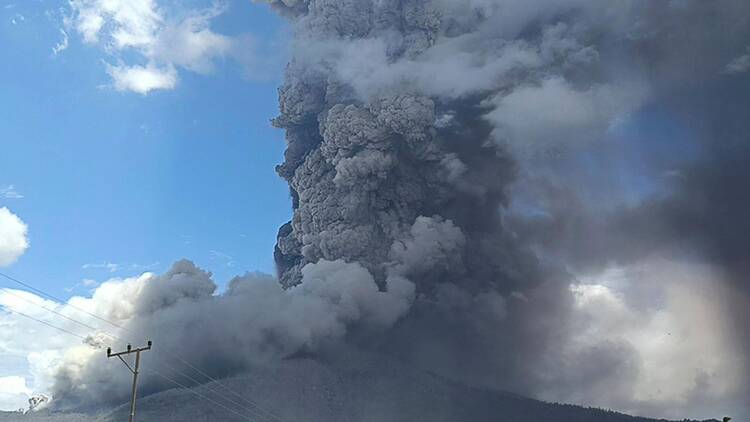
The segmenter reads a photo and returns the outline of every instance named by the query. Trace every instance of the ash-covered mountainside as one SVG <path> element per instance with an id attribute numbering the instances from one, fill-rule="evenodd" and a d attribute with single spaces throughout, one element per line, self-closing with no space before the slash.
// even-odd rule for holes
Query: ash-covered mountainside
<path id="1" fill-rule="evenodd" d="M 415 421 L 448 422 L 466 421 L 479 422 L 653 422 L 657 420 L 629 416 L 618 413 L 569 405 L 549 404 L 511 394 L 468 387 L 382 357 L 349 353 L 350 359 L 328 362 L 304 358 L 292 359 L 244 375 L 222 380 L 223 384 L 243 396 L 252 397 L 256 403 L 263 403 L 265 413 L 242 412 L 244 417 L 202 400 L 184 389 L 173 389 L 138 399 L 138 421 L 181 422 L 188 420 L 203 420 L 231 422 L 274 420 L 316 422 L 411 422 Z M 98 414 L 48 412 L 44 410 L 32 414 L 0 413 L 0 422 L 116 422 L 128 419 L 129 404 L 125 403 L 111 410 L 102 409 Z M 237 409 L 220 396 L 226 391 L 212 383 L 193 388 L 195 392 Z"/>

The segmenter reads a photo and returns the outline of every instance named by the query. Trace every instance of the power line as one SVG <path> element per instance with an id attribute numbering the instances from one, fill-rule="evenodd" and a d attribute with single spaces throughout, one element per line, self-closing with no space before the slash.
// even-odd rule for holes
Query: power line
<path id="1" fill-rule="evenodd" d="M 68 330 L 54 325 L 21 312 L 11 309 L 6 306 L 2 307 L 7 311 L 19 315 L 45 325 L 52 328 L 76 337 L 86 342 L 87 338 Z"/>
<path id="2" fill-rule="evenodd" d="M 6 347 L 0 347 L 0 355 L 6 355 L 20 358 L 27 359 L 28 357 L 27 355 L 23 355 L 19 353 L 14 352 L 14 351 L 9 349 Z"/>
<path id="3" fill-rule="evenodd" d="M 265 418 L 270 419 L 281 422 L 282 420 L 280 417 L 271 412 L 264 409 L 257 404 L 251 400 L 235 392 L 235 391 L 221 383 L 206 373 L 182 359 L 178 356 L 174 356 L 181 362 L 207 378 L 212 382 L 220 386 L 226 391 L 243 400 L 249 404 L 263 414 Z M 198 381 L 192 380 L 196 383 Z"/>
<path id="4" fill-rule="evenodd" d="M 81 308 L 66 302 L 46 292 L 18 279 L 1 272 L 1 276 L 20 285 L 28 288 L 63 305 L 68 306 L 129 333 L 136 335 L 141 335 L 128 328 L 92 313 Z M 282 421 L 280 417 L 271 412 L 264 409 L 258 404 L 249 399 L 238 394 L 220 382 L 203 371 L 192 365 L 176 353 L 174 353 L 176 359 L 208 379 L 225 390 L 249 404 L 255 411 L 263 414 L 266 419 L 270 418 L 278 421 Z M 105 332 L 109 337 L 122 341 L 122 339 Z M 188 377 L 198 384 L 202 384 L 200 382 Z M 95 328 L 87 327 L 99 331 L 102 331 Z M 239 406 L 244 408 L 247 406 Z M 64 316 L 67 319 L 71 319 Z"/>
<path id="5" fill-rule="evenodd" d="M 239 416 L 250 421 L 254 420 L 232 409 L 227 407 L 222 404 L 211 399 L 172 379 L 153 369 L 148 372 L 152 372 L 183 389 L 184 389 L 193 394 Z M 9 308 L 5 306 L 2 307 L 7 311 L 19 315 L 65 333 L 76 337 L 85 341 L 86 338 L 69 330 L 62 328 L 26 314 Z"/>
<path id="6" fill-rule="evenodd" d="M 111 336 L 109 333 L 104 332 L 97 328 L 69 317 L 53 309 L 50 309 L 40 304 L 26 298 L 21 295 L 15 293 L 9 289 L 2 289 L 3 292 L 19 299 L 26 302 L 39 307 L 43 309 L 61 317 L 69 321 L 94 331 L 102 333 L 106 335 Z"/>
<path id="7" fill-rule="evenodd" d="M 279 422 L 284 422 L 281 418 L 272 412 L 265 409 L 261 406 L 250 399 L 239 394 L 219 381 L 197 367 L 193 365 L 181 357 L 174 349 L 167 346 L 166 348 L 172 352 L 173 356 L 180 362 L 206 378 L 211 382 L 203 383 L 184 372 L 179 370 L 164 362 L 159 362 L 164 366 L 176 373 L 199 385 L 205 386 L 212 392 L 235 405 L 264 419 Z M 222 395 L 211 386 L 212 382 L 226 391 L 242 400 L 250 406 L 245 405 L 223 395 Z M 123 326 L 123 331 L 137 334 L 136 332 Z M 108 334 L 111 337 L 124 341 L 124 339 Z"/>
<path id="8" fill-rule="evenodd" d="M 162 362 L 162 365 L 169 369 L 193 382 L 197 385 L 206 387 L 212 392 L 216 394 L 220 397 L 237 406 L 242 409 L 247 411 L 260 418 L 267 421 L 281 421 L 278 417 L 271 413 L 261 408 L 255 406 L 253 407 L 248 407 L 232 399 L 222 395 L 212 388 L 210 383 L 204 384 L 192 377 L 178 370 L 166 363 Z M 224 387 L 230 392 L 239 397 L 243 397 L 236 393 L 231 389 Z"/>
<path id="9" fill-rule="evenodd" d="M 63 304 L 86 314 L 116 327 L 121 329 L 125 328 L 117 324 L 112 322 L 88 311 L 67 302 L 43 291 L 29 284 L 8 275 L 4 273 L 0 272 L 0 276 L 27 288 L 41 295 L 61 304 Z"/>
<path id="10" fill-rule="evenodd" d="M 179 356 L 179 354 L 174 353 L 176 359 L 212 382 L 207 384 L 203 384 L 199 381 L 183 372 L 172 367 L 163 362 L 160 363 L 176 373 L 194 382 L 199 385 L 203 385 L 223 399 L 228 401 L 242 409 L 266 420 L 271 420 L 279 422 L 284 422 L 281 418 L 272 412 L 265 409 L 261 406 L 250 399 L 241 395 Z M 5 278 L 27 288 L 64 306 L 70 307 L 127 332 L 137 335 L 140 335 L 132 330 L 64 301 L 33 286 L 16 278 L 0 272 L 0 276 Z M 7 289 L 3 291 L 77 324 L 98 332 L 100 332 L 116 340 L 125 341 L 121 338 L 94 327 L 76 320 L 56 311 L 43 306 L 20 296 Z M 248 403 L 251 407 L 239 403 L 219 393 L 211 387 L 211 383 L 214 383 L 233 395 Z M 58 327 L 16 311 L 8 310 L 34 320 L 43 324 L 67 333 L 86 341 L 87 338 L 74 333 L 68 330 Z"/>
<path id="11" fill-rule="evenodd" d="M 85 341 L 87 340 L 87 338 L 71 331 L 31 316 L 22 312 L 11 309 L 9 307 L 0 305 L 7 311 L 11 313 L 16 314 L 47 326 Z M 153 369 L 148 372 L 152 372 L 162 377 L 184 389 L 204 399 L 244 418 L 249 420 L 253 420 L 230 408 L 227 407 L 218 402 L 203 395 L 195 392 L 190 388 L 172 379 Z M 169 368 L 181 375 L 187 376 L 171 367 Z M 244 410 L 253 410 L 251 409 L 244 408 L 240 404 L 240 407 Z"/>
<path id="12" fill-rule="evenodd" d="M 201 394 L 187 386 L 153 369 L 149 370 L 149 372 L 152 372 L 159 376 L 183 389 L 184 389 L 193 394 L 218 406 L 228 411 L 237 415 L 246 420 L 254 422 L 255 420 L 232 409 L 220 403 L 213 400 L 206 396 Z"/>

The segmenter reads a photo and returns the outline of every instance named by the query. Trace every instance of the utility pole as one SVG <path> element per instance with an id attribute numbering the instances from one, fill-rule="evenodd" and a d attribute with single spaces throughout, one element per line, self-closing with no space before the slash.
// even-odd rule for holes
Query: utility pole
<path id="1" fill-rule="evenodd" d="M 111 348 L 107 348 L 107 358 L 118 357 L 133 374 L 133 379 L 131 399 L 131 404 L 129 418 L 129 422 L 134 422 L 135 418 L 136 395 L 138 374 L 139 374 L 140 358 L 140 353 L 151 349 L 152 343 L 149 339 L 147 343 L 147 347 L 133 349 L 129 343 L 127 346 L 127 350 L 122 352 L 112 353 Z M 129 365 L 121 356 L 135 353 L 136 355 L 134 368 Z"/>

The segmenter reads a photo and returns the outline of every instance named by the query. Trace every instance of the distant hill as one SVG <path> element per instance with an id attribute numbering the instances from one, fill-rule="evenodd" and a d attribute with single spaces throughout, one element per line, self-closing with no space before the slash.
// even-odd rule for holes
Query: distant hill
<path id="1" fill-rule="evenodd" d="M 650 419 L 630 416 L 618 413 L 569 405 L 551 404 L 511 394 L 469 387 L 426 372 L 380 358 L 363 359 L 325 364 L 311 358 L 296 358 L 251 373 L 223 380 L 222 383 L 244 397 L 249 397 L 285 421 L 326 422 L 547 422 L 654 422 Z M 196 422 L 209 421 L 238 422 L 247 420 L 200 399 L 186 390 L 174 389 L 141 398 L 138 402 L 137 422 Z M 126 403 L 112 410 L 96 415 L 77 413 L 51 413 L 45 410 L 27 415 L 15 413 L 0 413 L 0 421 L 47 422 L 126 422 L 129 408 Z M 235 401 L 240 400 L 212 383 L 192 389 L 198 393 L 224 403 L 212 390 L 225 393 L 227 397 Z M 252 420 L 262 421 L 274 420 L 256 416 Z"/>

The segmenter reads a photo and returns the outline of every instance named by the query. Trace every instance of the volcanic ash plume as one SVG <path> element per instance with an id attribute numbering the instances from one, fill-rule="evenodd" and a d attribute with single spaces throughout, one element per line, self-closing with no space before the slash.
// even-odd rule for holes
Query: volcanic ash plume
<path id="1" fill-rule="evenodd" d="M 746 46 L 728 33 L 749 33 L 747 2 L 715 2 L 450 0 L 268 0 L 295 25 L 294 54 L 279 92 L 281 113 L 274 125 L 286 130 L 287 152 L 278 173 L 289 182 L 294 211 L 292 220 L 280 229 L 275 254 L 280 282 L 287 288 L 301 283 L 306 266 L 325 259 L 360 263 L 386 291 L 389 277 L 402 276 L 416 284 L 418 296 L 410 315 L 392 331 L 382 347 L 464 381 L 556 399 L 582 401 L 629 410 L 662 413 L 661 403 L 682 406 L 738 383 L 719 379 L 731 369 L 680 368 L 691 373 L 685 388 L 660 384 L 658 395 L 646 397 L 633 392 L 659 377 L 646 371 L 656 357 L 624 329 L 621 337 L 581 338 L 590 323 L 578 317 L 589 293 L 612 290 L 587 290 L 575 276 L 600 274 L 613 264 L 630 275 L 621 293 L 638 303 L 644 284 L 630 282 L 636 268 L 674 267 L 653 262 L 654 257 L 718 264 L 709 257 L 673 250 L 675 237 L 647 198 L 651 190 L 677 194 L 662 176 L 676 166 L 690 166 L 698 157 L 686 155 L 682 161 L 654 156 L 633 164 L 624 156 L 636 147 L 616 144 L 615 137 L 631 120 L 656 108 L 667 109 L 671 119 L 684 125 L 700 116 L 720 127 L 727 118 L 690 106 L 672 110 L 675 92 L 690 92 L 694 99 L 707 94 L 700 83 L 738 74 Z M 694 331 L 691 338 L 706 338 L 738 353 L 726 321 L 712 333 Z M 618 182 L 631 177 L 652 177 L 633 205 L 632 195 Z M 690 144 L 712 149 L 720 131 L 684 139 L 678 150 Z M 640 302 L 628 312 L 659 313 Z M 671 281 L 656 294 L 670 296 Z M 680 288 L 690 290 L 701 283 L 684 282 Z M 729 282 L 735 278 L 714 277 L 713 283 Z M 607 306 L 631 307 L 617 299 Z"/>
<path id="2" fill-rule="evenodd" d="M 414 296 L 414 284 L 397 276 L 388 278 L 388 292 L 381 292 L 368 271 L 358 264 L 323 260 L 303 268 L 301 285 L 283 291 L 276 278 L 260 274 L 249 274 L 233 279 L 226 293 L 214 295 L 216 287 L 209 273 L 201 270 L 188 260 L 177 261 L 164 275 L 145 274 L 137 278 L 109 281 L 100 286 L 91 299 L 75 298 L 70 301 L 76 307 L 90 310 L 122 327 L 92 334 L 86 344 L 69 349 L 55 367 L 54 404 L 58 407 L 93 407 L 125 401 L 127 391 L 120 388 L 127 379 L 127 374 L 117 370 L 116 362 L 102 360 L 103 348 L 109 345 L 119 349 L 131 342 L 138 345 L 142 338 L 158 339 L 158 346 L 162 352 L 149 355 L 152 371 L 144 371 L 141 391 L 145 394 L 175 387 L 159 375 L 182 376 L 174 372 L 176 366 L 185 371 L 183 364 L 174 362 L 174 354 L 218 377 L 228 376 L 301 351 L 314 351 L 321 346 L 344 337 L 352 325 L 376 331 L 389 327 L 408 310 Z M 65 312 L 75 312 L 63 306 Z M 95 319 L 90 324 L 98 325 Z"/>
<path id="3" fill-rule="evenodd" d="M 300 283 L 302 268 L 321 259 L 358 262 L 370 271 L 382 287 L 390 275 L 402 275 L 415 282 L 419 292 L 431 293 L 439 283 L 451 282 L 472 292 L 496 290 L 509 293 L 531 279 L 522 265 L 529 258 L 518 252 L 504 232 L 498 209 L 506 200 L 506 190 L 515 175 L 514 163 L 491 140 L 492 126 L 482 119 L 488 108 L 470 87 L 462 98 L 431 95 L 409 81 L 410 68 L 388 70 L 389 64 L 429 54 L 441 32 L 439 14 L 424 2 L 314 2 L 309 4 L 285 2 L 286 11 L 302 14 L 296 18 L 302 52 L 288 67 L 285 82 L 280 91 L 281 114 L 274 124 L 286 129 L 288 145 L 284 161 L 277 172 L 289 182 L 294 208 L 293 220 L 280 229 L 276 257 L 281 282 L 286 288 Z M 377 74 L 358 76 L 366 67 Z M 365 57 L 358 49 L 374 53 Z M 375 86 L 382 77 L 385 87 Z"/>

